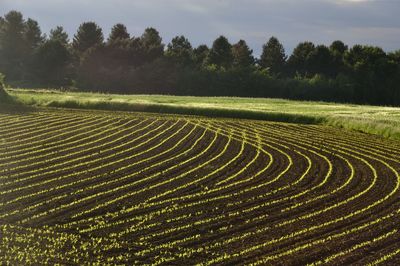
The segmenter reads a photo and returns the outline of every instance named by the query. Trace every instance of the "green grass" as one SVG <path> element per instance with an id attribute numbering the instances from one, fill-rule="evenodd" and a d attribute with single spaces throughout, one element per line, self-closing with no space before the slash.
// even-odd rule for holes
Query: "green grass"
<path id="1" fill-rule="evenodd" d="M 359 131 L 367 133 L 381 135 L 388 138 L 400 139 L 400 108 L 359 105 L 287 100 L 279 99 L 253 98 L 219 97 L 166 96 L 162 95 L 123 95 L 71 92 L 64 92 L 53 90 L 36 90 L 8 89 L 8 93 L 13 97 L 15 101 L 25 105 L 38 106 L 110 110 L 169 113 L 174 114 L 199 115 L 213 117 L 225 117 L 255 119 L 286 122 L 317 124 L 322 124 Z"/>

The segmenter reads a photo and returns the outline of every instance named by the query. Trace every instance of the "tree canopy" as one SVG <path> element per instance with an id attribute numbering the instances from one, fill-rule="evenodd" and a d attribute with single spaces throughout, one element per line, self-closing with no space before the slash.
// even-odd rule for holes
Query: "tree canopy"
<path id="1" fill-rule="evenodd" d="M 285 67 L 287 57 L 286 57 L 284 48 L 283 46 L 276 37 L 271 37 L 267 43 L 263 45 L 263 50 L 260 59 L 260 65 L 261 67 L 269 69 L 270 72 L 274 74 L 279 74 L 283 72 Z"/>
<path id="2" fill-rule="evenodd" d="M 65 32 L 63 27 L 61 26 L 57 26 L 57 27 L 51 30 L 50 29 L 50 34 L 49 39 L 52 40 L 57 40 L 63 44 L 63 45 L 68 46 L 69 42 L 69 38 L 67 33 Z"/>
<path id="3" fill-rule="evenodd" d="M 252 54 L 253 54 L 253 49 L 252 51 L 244 40 L 238 40 L 240 41 L 232 46 L 233 66 L 239 68 L 248 68 L 254 65 L 255 60 Z"/>
<path id="4" fill-rule="evenodd" d="M 205 43 L 193 48 L 189 39 L 182 35 L 175 36 L 165 47 L 161 36 L 157 29 L 150 27 L 145 29 L 139 37 L 132 36 L 124 24 L 118 23 L 113 26 L 105 43 L 102 28 L 94 22 L 85 22 L 80 24 L 71 41 L 62 25 L 51 29 L 48 36 L 42 33 L 39 23 L 31 18 L 25 18 L 19 11 L 11 11 L 0 17 L 0 72 L 6 75 L 8 83 L 34 87 L 51 86 L 76 86 L 81 90 L 130 93 L 152 93 L 190 95 L 266 97 L 363 103 L 368 104 L 400 105 L 400 50 L 388 53 L 379 47 L 359 44 L 350 47 L 340 40 L 333 41 L 330 45 L 316 44 L 309 41 L 300 42 L 288 58 L 282 43 L 275 37 L 270 37 L 263 46 L 261 56 L 257 59 L 246 41 L 241 39 L 231 44 L 227 38 L 222 35 L 216 38 L 209 48 Z"/>
<path id="5" fill-rule="evenodd" d="M 221 67 L 226 69 L 230 67 L 233 61 L 232 47 L 227 38 L 221 35 L 214 41 L 206 59 L 208 64 L 212 65 L 216 65 L 217 67 Z"/>
<path id="6" fill-rule="evenodd" d="M 178 64 L 183 65 L 187 65 L 191 63 L 193 59 L 193 49 L 191 44 L 187 38 L 182 35 L 181 36 L 177 36 L 173 38 L 169 44 L 167 45 L 166 56 L 173 58 Z"/>
<path id="7" fill-rule="evenodd" d="M 84 22 L 79 26 L 78 30 L 73 39 L 73 41 L 72 46 L 77 53 L 80 54 L 84 53 L 88 49 L 97 45 L 101 45 L 103 43 L 104 39 L 103 33 L 101 28 L 94 22 Z"/>
<path id="8" fill-rule="evenodd" d="M 120 23 L 119 23 L 115 25 L 114 25 L 109 36 L 108 41 L 109 42 L 115 41 L 119 39 L 129 39 L 130 37 L 130 35 L 127 30 L 126 26 Z"/>

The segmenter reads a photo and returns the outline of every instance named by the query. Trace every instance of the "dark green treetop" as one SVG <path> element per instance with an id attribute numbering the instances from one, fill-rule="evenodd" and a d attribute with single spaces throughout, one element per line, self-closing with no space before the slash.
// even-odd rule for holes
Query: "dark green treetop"
<path id="1" fill-rule="evenodd" d="M 263 45 L 263 49 L 261 57 L 259 62 L 260 66 L 264 68 L 268 68 L 270 72 L 274 74 L 278 74 L 282 72 L 284 69 L 287 57 L 285 54 L 285 50 L 284 50 L 283 46 L 276 37 L 271 37 L 267 43 Z"/>
<path id="2" fill-rule="evenodd" d="M 78 30 L 73 39 L 73 41 L 72 45 L 75 51 L 79 54 L 83 53 L 90 48 L 99 45 L 103 44 L 104 38 L 102 30 L 96 23 L 92 22 L 84 22 L 79 26 Z"/>

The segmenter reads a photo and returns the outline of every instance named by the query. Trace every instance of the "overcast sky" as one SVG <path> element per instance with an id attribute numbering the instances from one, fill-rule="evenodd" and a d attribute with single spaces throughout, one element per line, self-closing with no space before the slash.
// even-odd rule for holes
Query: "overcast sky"
<path id="1" fill-rule="evenodd" d="M 43 32 L 47 33 L 50 29 L 58 25 L 62 25 L 72 37 L 80 23 L 86 21 L 95 21 L 100 25 L 107 36 L 112 26 L 116 23 L 125 23 L 131 35 L 140 36 L 145 28 L 151 26 L 159 30 L 164 42 L 168 43 L 174 36 L 183 34 L 196 46 L 203 43 L 211 45 L 213 40 L 221 34 L 226 36 L 233 43 L 243 38 L 254 51 L 255 55 L 259 55 L 263 44 L 272 36 L 276 36 L 284 45 L 289 54 L 300 41 L 309 40 L 317 44 L 329 44 L 334 40 L 339 39 L 350 45 L 358 43 L 376 45 L 380 46 L 389 51 L 400 49 L 400 0 L 0 0 L 0 16 L 11 10 L 21 11 L 25 17 L 30 17 L 38 21 L 41 26 Z"/>

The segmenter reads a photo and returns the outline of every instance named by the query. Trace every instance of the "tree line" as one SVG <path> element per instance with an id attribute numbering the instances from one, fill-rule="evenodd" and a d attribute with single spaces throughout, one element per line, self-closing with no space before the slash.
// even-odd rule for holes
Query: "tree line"
<path id="1" fill-rule="evenodd" d="M 213 96 L 276 97 L 292 99 L 349 102 L 367 104 L 400 105 L 400 50 L 388 54 L 380 47 L 364 45 L 356 45 L 349 47 L 341 41 L 334 41 L 330 46 L 318 45 L 308 41 L 299 43 L 290 56 L 286 54 L 282 44 L 276 37 L 272 37 L 263 45 L 262 54 L 258 59 L 253 56 L 253 52 L 244 39 L 232 44 L 225 36 L 219 36 L 210 47 L 202 44 L 194 48 L 185 36 L 176 36 L 166 46 L 155 28 L 146 28 L 140 37 L 130 36 L 125 24 L 115 24 L 106 40 L 102 30 L 95 22 L 83 22 L 71 40 L 61 25 L 50 31 L 48 36 L 42 33 L 38 22 L 30 18 L 25 19 L 19 11 L 11 11 L 0 18 L 0 72 L 6 74 L 7 82 L 23 86 L 50 87 L 76 87 L 81 90 L 132 94 L 136 93 Z"/>

